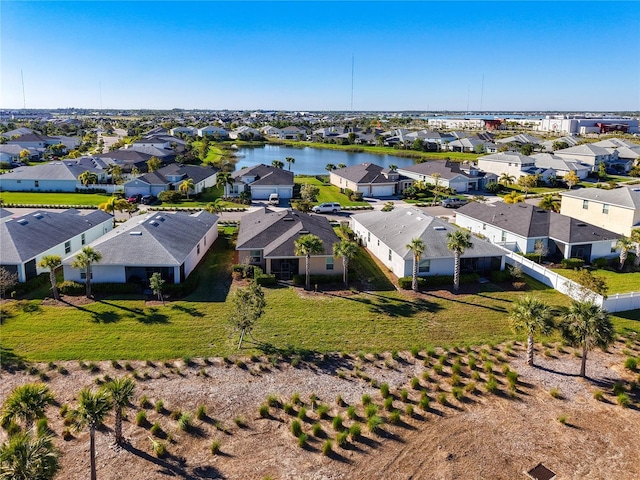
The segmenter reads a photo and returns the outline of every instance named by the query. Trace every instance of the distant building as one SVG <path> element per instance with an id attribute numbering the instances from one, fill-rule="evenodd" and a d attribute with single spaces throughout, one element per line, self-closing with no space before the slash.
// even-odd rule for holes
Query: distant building
<path id="1" fill-rule="evenodd" d="M 545 132 L 553 132 L 562 134 L 579 135 L 583 135 L 591 133 L 606 133 L 615 131 L 619 131 L 627 133 L 639 133 L 639 120 L 620 117 L 593 117 L 558 115 L 544 117 L 538 126 L 538 130 Z"/>

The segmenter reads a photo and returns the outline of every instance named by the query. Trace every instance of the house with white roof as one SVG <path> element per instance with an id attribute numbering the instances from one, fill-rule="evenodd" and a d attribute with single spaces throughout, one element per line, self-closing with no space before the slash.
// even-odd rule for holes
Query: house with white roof
<path id="1" fill-rule="evenodd" d="M 24 282 L 47 270 L 43 270 L 37 265 L 45 255 L 57 255 L 63 258 L 78 250 L 111 231 L 113 227 L 113 216 L 101 210 L 81 211 L 71 209 L 59 213 L 46 210 L 38 211 L 20 216 L 4 215 L 0 224 L 0 266 L 12 273 L 18 273 L 18 282 Z"/>
<path id="2" fill-rule="evenodd" d="M 92 265 L 92 282 L 99 283 L 111 282 L 116 283 L 137 283 L 148 286 L 151 275 L 158 272 L 167 283 L 183 283 L 202 260 L 215 241 L 218 235 L 218 217 L 205 211 L 192 214 L 181 212 L 154 212 L 132 218 L 103 236 L 88 244 L 103 256 L 99 262 Z M 71 255 L 63 259 L 64 280 L 83 282 L 86 278 L 86 272 L 70 267 L 75 256 Z"/>
<path id="3" fill-rule="evenodd" d="M 99 182 L 107 182 L 109 176 L 106 170 L 98 165 L 89 165 L 76 160 L 55 161 L 39 165 L 18 167 L 11 171 L 0 176 L 0 190 L 7 191 L 59 192 L 74 192 L 79 188 L 85 188 L 77 178 L 84 172 L 88 170 L 96 174 Z"/>
<path id="4" fill-rule="evenodd" d="M 197 129 L 197 134 L 199 137 L 210 136 L 214 136 L 216 135 L 222 138 L 227 138 L 230 134 L 224 128 L 216 126 L 212 126 L 208 126 Z"/>
<path id="5" fill-rule="evenodd" d="M 492 243 L 522 254 L 535 253 L 536 242 L 542 242 L 549 255 L 565 258 L 580 258 L 590 263 L 595 258 L 616 256 L 615 245 L 620 235 L 616 233 L 555 212 L 548 211 L 526 203 L 510 204 L 499 202 L 488 204 L 471 202 L 456 210 L 456 224 L 461 227 L 486 238 Z"/>
<path id="6" fill-rule="evenodd" d="M 611 152 L 604 148 L 591 144 L 584 144 L 555 151 L 555 155 L 571 161 L 576 161 L 591 166 L 592 170 L 596 171 L 600 163 L 608 163 L 617 160 L 617 153 L 615 150 Z"/>
<path id="7" fill-rule="evenodd" d="M 258 139 L 262 137 L 260 131 L 254 128 L 246 126 L 240 126 L 234 130 L 229 133 L 229 138 L 234 139 L 241 139 L 245 140 Z"/>
<path id="8" fill-rule="evenodd" d="M 531 169 L 536 169 L 536 161 L 531 157 L 515 152 L 501 152 L 497 153 L 478 157 L 477 162 L 478 168 L 482 171 L 495 174 L 499 177 L 504 173 L 514 176 L 516 180 L 522 176 L 531 175 Z"/>
<path id="9" fill-rule="evenodd" d="M 415 238 L 421 239 L 425 246 L 418 269 L 418 276 L 447 275 L 454 275 L 454 253 L 447 248 L 448 239 L 447 234 L 454 232 L 460 228 L 427 214 L 418 208 L 397 208 L 389 212 L 375 211 L 352 215 L 350 225 L 359 241 L 374 256 L 398 277 L 412 276 L 414 253 L 406 246 Z M 461 257 L 461 273 L 484 272 L 504 269 L 505 262 L 504 251 L 488 242 L 478 238 L 472 238 L 473 248 L 468 248 Z"/>
<path id="10" fill-rule="evenodd" d="M 632 230 L 640 227 L 640 186 L 614 188 L 610 190 L 595 188 L 583 188 L 567 191 L 561 193 L 561 209 L 560 213 L 577 219 L 626 236 L 630 236 Z"/>
<path id="11" fill-rule="evenodd" d="M 530 156 L 535 160 L 536 167 L 542 169 L 548 169 L 553 170 L 557 178 L 560 179 L 570 172 L 574 172 L 581 180 L 586 178 L 591 170 L 590 166 L 574 161 L 568 160 L 550 153 L 537 153 Z"/>
<path id="12" fill-rule="evenodd" d="M 300 138 L 306 138 L 307 132 L 305 129 L 295 126 L 288 126 L 281 129 L 279 133 L 278 138 L 285 140 L 297 140 Z"/>

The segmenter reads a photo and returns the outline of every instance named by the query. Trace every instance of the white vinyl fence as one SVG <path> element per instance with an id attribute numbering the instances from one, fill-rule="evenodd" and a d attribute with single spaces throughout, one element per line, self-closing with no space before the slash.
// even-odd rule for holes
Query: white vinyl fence
<path id="1" fill-rule="evenodd" d="M 507 249 L 503 249 L 505 253 L 505 262 L 510 265 L 517 264 L 524 273 L 546 285 L 576 300 L 583 300 L 585 296 L 583 287 L 577 283 L 549 269 Z M 620 294 L 615 294 L 605 299 L 600 295 L 593 292 L 588 294 L 588 298 L 609 312 L 617 312 L 630 310 L 640 308 L 640 292 L 635 292 Z"/>

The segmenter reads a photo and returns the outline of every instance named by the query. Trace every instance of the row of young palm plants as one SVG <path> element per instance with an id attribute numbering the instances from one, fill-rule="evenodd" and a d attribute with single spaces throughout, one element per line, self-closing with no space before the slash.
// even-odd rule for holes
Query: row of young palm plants
<path id="1" fill-rule="evenodd" d="M 10 434 L 9 440 L 0 447 L 0 478 L 16 480 L 51 480 L 60 469 L 60 451 L 53 445 L 52 438 L 47 429 L 44 433 L 33 428 L 34 421 L 45 418 L 46 408 L 55 402 L 54 396 L 47 385 L 41 383 L 25 384 L 15 388 L 5 401 L 0 419 L 0 423 Z M 79 392 L 77 408 L 70 411 L 69 415 L 77 432 L 89 428 L 90 452 L 90 479 L 97 480 L 95 456 L 95 432 L 111 411 L 115 411 L 114 443 L 121 446 L 125 441 L 122 431 L 123 414 L 133 395 L 135 384 L 132 379 L 123 377 L 112 380 L 97 392 L 85 387 Z"/>

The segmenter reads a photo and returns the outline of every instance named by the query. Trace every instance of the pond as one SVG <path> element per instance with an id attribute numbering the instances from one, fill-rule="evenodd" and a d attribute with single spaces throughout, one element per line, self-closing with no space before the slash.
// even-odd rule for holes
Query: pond
<path id="1" fill-rule="evenodd" d="M 352 153 L 338 150 L 320 149 L 308 147 L 300 148 L 285 146 L 266 145 L 262 147 L 247 147 L 238 149 L 237 156 L 236 170 L 250 166 L 261 164 L 271 165 L 273 160 L 281 160 L 284 164 L 284 169 L 289 169 L 289 164 L 285 161 L 286 157 L 292 157 L 296 160 L 290 167 L 290 170 L 297 174 L 310 175 L 327 174 L 326 168 L 327 164 L 352 166 L 363 163 L 373 163 L 385 167 L 394 164 L 399 167 L 405 167 L 414 165 L 414 159 L 398 157 L 390 155 L 379 155 L 367 153 Z"/>

